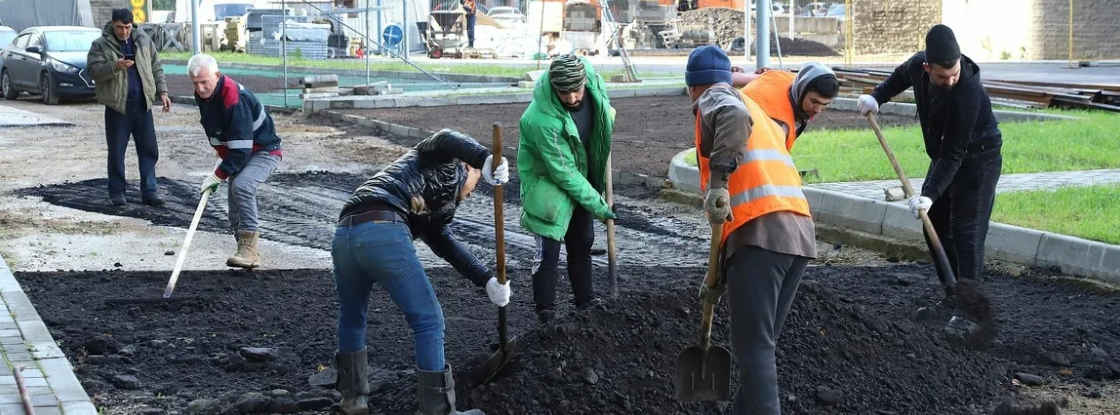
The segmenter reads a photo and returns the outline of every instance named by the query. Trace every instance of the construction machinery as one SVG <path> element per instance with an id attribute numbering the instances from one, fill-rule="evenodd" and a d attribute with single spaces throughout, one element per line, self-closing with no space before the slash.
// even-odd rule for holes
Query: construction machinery
<path id="1" fill-rule="evenodd" d="M 629 0 L 636 3 L 630 23 L 623 29 L 622 39 L 628 49 L 669 49 L 676 48 L 681 35 L 678 25 L 676 6 L 662 4 L 656 0 Z"/>
<path id="2" fill-rule="evenodd" d="M 577 53 L 590 54 L 596 54 L 598 50 L 597 45 L 603 27 L 599 7 L 586 0 L 574 0 L 564 3 L 564 17 L 562 23 L 563 30 L 561 36 L 571 44 Z"/>
<path id="3" fill-rule="evenodd" d="M 464 11 L 459 9 L 451 10 L 432 10 L 429 15 L 427 39 L 428 54 L 429 58 L 438 59 L 445 56 L 460 58 L 464 57 L 463 46 L 467 41 L 466 27 L 463 19 Z"/>

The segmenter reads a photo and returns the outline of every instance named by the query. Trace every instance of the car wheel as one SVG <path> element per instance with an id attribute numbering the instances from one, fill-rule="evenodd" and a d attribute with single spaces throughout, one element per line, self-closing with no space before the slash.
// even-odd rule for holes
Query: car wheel
<path id="1" fill-rule="evenodd" d="M 39 86 L 42 102 L 47 105 L 53 105 L 58 104 L 59 98 L 50 76 L 48 73 L 43 73 L 40 80 L 40 86 Z"/>
<path id="2" fill-rule="evenodd" d="M 0 90 L 2 90 L 3 98 L 6 100 L 14 100 L 18 98 L 19 93 L 14 88 L 11 83 L 10 78 L 7 71 L 4 71 L 0 76 Z"/>

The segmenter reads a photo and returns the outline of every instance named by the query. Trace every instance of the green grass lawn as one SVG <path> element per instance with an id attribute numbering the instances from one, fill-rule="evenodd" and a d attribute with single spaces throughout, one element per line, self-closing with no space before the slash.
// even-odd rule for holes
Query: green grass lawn
<path id="1" fill-rule="evenodd" d="M 1116 204 L 1120 199 L 1120 184 L 1111 184 L 1086 187 L 1066 187 L 1053 191 L 1044 190 L 998 193 L 991 221 L 1045 231 L 1068 235 L 1111 244 L 1120 244 L 1120 215 L 1116 215 Z"/>
<path id="2" fill-rule="evenodd" d="M 429 72 L 438 74 L 443 73 L 517 77 L 521 78 L 526 72 L 536 70 L 538 66 L 535 61 L 527 60 L 524 65 L 498 65 L 482 60 L 475 60 L 479 63 L 464 63 L 457 61 L 453 64 L 443 64 L 433 61 L 414 62 L 418 66 Z M 289 56 L 287 62 L 290 67 L 333 68 L 344 70 L 365 70 L 365 60 L 355 59 L 312 60 Z M 220 63 L 234 63 L 281 66 L 284 60 L 280 58 L 250 55 L 243 53 L 217 52 L 212 54 Z M 389 61 L 379 58 L 375 59 L 371 57 L 369 66 L 372 71 L 418 72 L 414 67 L 396 59 Z M 167 52 L 160 54 L 161 59 L 189 60 L 190 52 Z M 638 71 L 639 78 L 664 78 L 667 74 Z M 623 70 L 606 70 L 599 73 L 605 80 L 614 75 L 622 74 Z M 550 61 L 542 61 L 539 69 L 547 69 Z"/>
<path id="3" fill-rule="evenodd" d="M 1066 111 L 1048 110 L 1045 112 L 1081 117 L 1074 121 L 1023 122 L 999 124 L 1003 135 L 1003 174 L 1120 168 L 1120 147 L 1117 143 L 1117 129 L 1120 125 L 1120 114 L 1092 111 Z M 799 170 L 818 169 L 821 178 L 807 178 L 806 183 L 814 183 L 898 179 L 871 128 L 850 130 L 820 130 L 811 128 L 798 139 L 792 153 Z M 883 133 L 909 179 L 923 177 L 930 161 L 925 153 L 920 127 L 915 125 L 907 127 L 885 127 Z M 693 156 L 689 162 L 695 163 Z"/>

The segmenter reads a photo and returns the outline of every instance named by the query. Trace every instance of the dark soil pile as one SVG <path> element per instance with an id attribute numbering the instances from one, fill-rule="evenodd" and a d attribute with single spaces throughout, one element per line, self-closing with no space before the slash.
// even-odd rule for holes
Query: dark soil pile
<path id="1" fill-rule="evenodd" d="M 166 273 L 91 272 L 24 274 L 16 275 L 75 368 L 80 380 L 106 414 L 136 413 L 146 407 L 184 414 L 189 406 L 203 413 L 250 413 L 261 408 L 275 412 L 324 413 L 339 397 L 330 390 L 337 314 L 330 271 L 294 270 L 257 272 L 196 272 L 183 274 L 175 296 L 199 298 L 168 305 L 106 306 L 102 300 L 112 297 L 156 298 L 166 282 Z M 562 307 L 560 324 L 535 331 L 527 279 L 515 280 L 511 329 L 523 351 L 504 375 L 488 385 L 479 385 L 471 371 L 495 342 L 495 311 L 482 292 L 445 268 L 429 270 L 447 317 L 447 359 L 456 369 L 460 408 L 479 407 L 493 414 L 547 413 L 560 407 L 569 414 L 728 413 L 727 403 L 678 403 L 673 396 L 677 353 L 697 341 L 700 303 L 693 297 L 702 269 L 629 268 L 627 273 L 650 283 L 624 286 L 622 299 L 581 315 Z M 831 282 L 804 282 L 782 335 L 778 359 L 784 409 L 791 414 L 889 413 L 930 414 L 989 413 L 1004 395 L 1011 375 L 1004 357 L 954 348 L 943 341 L 937 332 L 863 304 L 824 286 L 862 274 L 882 288 L 882 271 L 828 267 L 810 270 L 811 275 Z M 411 339 L 402 318 L 382 291 L 374 290 L 368 336 L 375 414 L 411 414 L 416 408 Z M 713 344 L 729 347 L 726 300 L 718 309 Z M 516 276 L 527 270 L 510 270 Z"/>
<path id="2" fill-rule="evenodd" d="M 973 409 L 994 406 L 1006 373 L 1003 365 L 991 357 L 954 349 L 932 333 L 906 321 L 891 322 L 869 314 L 856 305 L 849 304 L 814 282 L 803 285 L 782 337 L 778 359 L 784 411 L 790 413 L 886 413 L 971 414 Z M 643 295 L 614 304 L 610 309 L 581 314 L 554 327 L 531 334 L 518 343 L 525 351 L 512 375 L 483 386 L 461 391 L 469 407 L 481 407 L 489 413 L 548 413 L 549 408 L 564 408 L 566 414 L 629 414 L 638 413 L 693 414 L 729 413 L 725 403 L 679 403 L 674 396 L 675 363 L 681 350 L 697 343 L 701 304 L 681 289 L 666 295 Z M 713 343 L 730 348 L 726 301 L 718 309 Z"/>
<path id="3" fill-rule="evenodd" d="M 742 9 L 737 9 L 721 7 L 709 7 L 701 9 L 678 13 L 682 30 L 689 28 L 706 29 L 710 25 L 716 36 L 717 43 L 725 50 L 731 50 L 733 42 L 735 38 L 743 37 L 744 25 L 744 14 Z M 821 43 L 802 39 L 791 39 L 784 37 L 780 37 L 780 46 L 771 37 L 770 46 L 770 52 L 774 59 L 778 56 L 779 48 L 783 56 L 839 56 L 838 51 Z M 755 16 L 752 14 L 752 31 L 757 31 L 753 24 L 756 24 Z M 778 17 L 785 20 L 789 17 Z M 752 50 L 756 46 L 752 45 Z"/>
<path id="4" fill-rule="evenodd" d="M 612 148 L 612 167 L 616 170 L 667 178 L 669 163 L 672 157 L 684 150 L 694 147 L 694 121 L 687 96 L 675 97 L 647 97 L 615 99 L 610 102 L 617 112 Z M 515 160 L 519 139 L 519 120 L 529 103 L 503 104 L 335 110 L 343 113 L 360 115 L 386 122 L 435 131 L 446 127 L 467 133 L 489 148 L 493 122 L 500 122 L 503 127 L 503 145 L 509 150 L 505 157 Z M 869 137 L 873 137 L 866 119 L 856 112 L 842 111 L 825 111 L 811 123 L 807 133 L 811 139 L 812 131 L 819 129 L 867 129 Z M 881 113 L 877 119 L 881 126 L 916 124 L 916 118 Z M 419 140 L 410 138 L 398 138 L 397 143 L 411 145 Z"/>

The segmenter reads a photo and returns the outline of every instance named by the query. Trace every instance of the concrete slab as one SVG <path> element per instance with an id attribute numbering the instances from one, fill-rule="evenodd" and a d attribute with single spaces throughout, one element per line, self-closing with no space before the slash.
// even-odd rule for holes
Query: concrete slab
<path id="1" fill-rule="evenodd" d="M 1036 258 L 1043 236 L 1047 233 L 1037 230 L 999 223 L 992 223 L 987 234 L 985 246 L 985 255 L 990 258 L 1013 262 L 1028 265 L 1035 265 Z"/>
<path id="2" fill-rule="evenodd" d="M 823 196 L 817 220 L 824 223 L 832 224 L 875 235 L 882 235 L 884 218 L 887 210 L 887 204 L 856 196 L 849 195 L 842 193 L 822 190 Z"/>
<path id="3" fill-rule="evenodd" d="M 888 237 L 900 239 L 905 241 L 916 242 L 924 242 L 923 229 L 923 225 L 920 219 L 916 219 L 905 204 L 893 203 L 885 203 L 885 210 L 882 225 L 882 235 Z"/>
<path id="4" fill-rule="evenodd" d="M 0 105 L 0 128 L 7 127 L 23 127 L 46 126 L 74 126 L 70 122 L 56 118 L 46 116 L 32 112 L 7 106 Z"/>
<path id="5" fill-rule="evenodd" d="M 803 192 L 805 193 L 810 209 L 810 213 L 813 217 L 815 221 L 819 214 L 819 209 L 824 197 L 824 192 L 819 189 L 803 187 Z"/>
<path id="6" fill-rule="evenodd" d="M 685 156 L 693 150 L 685 150 L 675 156 L 671 160 L 668 176 L 675 189 L 695 193 L 700 193 L 700 178 L 698 168 L 688 165 L 684 160 Z"/>
<path id="7" fill-rule="evenodd" d="M 1055 266 L 1061 267 L 1063 272 L 1071 272 L 1066 269 L 1090 269 L 1094 267 L 1085 267 L 1084 264 L 1089 263 L 1089 246 L 1084 239 L 1059 234 L 1047 233 L 1041 239 L 1035 263 L 1040 266 L 1049 267 Z"/>

